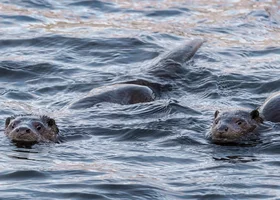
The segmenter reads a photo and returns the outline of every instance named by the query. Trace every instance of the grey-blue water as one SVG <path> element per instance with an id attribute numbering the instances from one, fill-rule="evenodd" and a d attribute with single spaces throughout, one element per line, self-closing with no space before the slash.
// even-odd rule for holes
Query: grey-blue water
<path id="1" fill-rule="evenodd" d="M 280 21 L 279 2 L 275 0 L 173 0 L 150 1 L 146 0 L 83 0 L 0 0 L 0 127 L 2 134 L 0 141 L 0 185 L 1 199 L 167 199 L 280 199 L 280 124 L 267 123 L 267 130 L 261 134 L 260 141 L 254 146 L 222 146 L 210 143 L 205 137 L 211 126 L 215 110 L 241 107 L 253 109 L 257 107 L 271 94 L 280 90 Z M 79 99 L 93 88 L 139 78 L 148 78 L 145 74 L 145 69 L 152 59 L 171 49 L 178 44 L 196 38 L 203 38 L 207 40 L 199 50 L 193 59 L 185 65 L 186 69 L 179 79 L 166 79 L 164 83 L 172 85 L 172 89 L 162 93 L 154 102 L 131 105 L 121 105 L 105 103 L 87 109 L 71 110 L 67 109 L 70 103 Z M 54 144 L 37 144 L 29 148 L 18 147 L 4 136 L 4 121 L 7 116 L 26 113 L 45 114 L 55 118 L 60 129 L 63 142 Z"/>

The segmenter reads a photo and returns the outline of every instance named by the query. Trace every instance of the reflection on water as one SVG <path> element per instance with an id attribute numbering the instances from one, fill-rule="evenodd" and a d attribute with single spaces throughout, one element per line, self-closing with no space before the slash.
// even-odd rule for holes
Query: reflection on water
<path id="1" fill-rule="evenodd" d="M 280 90 L 279 81 L 280 64 L 279 35 L 280 24 L 278 0 L 232 0 L 228 1 L 208 0 L 165 0 L 159 1 L 109 0 L 83 1 L 65 0 L 61 1 L 5 0 L 0 2 L 0 99 L 2 124 L 0 128 L 3 132 L 5 118 L 12 115 L 28 113 L 51 115 L 55 119 L 60 129 L 62 143 L 50 144 L 38 144 L 28 147 L 15 145 L 3 135 L 1 139 L 0 181 L 1 197 L 5 199 L 23 198 L 58 199 L 200 199 L 274 199 L 279 197 L 279 124 L 264 123 L 259 140 L 252 145 L 226 146 L 212 144 L 205 137 L 212 123 L 215 110 L 234 108 L 246 108 L 255 109 L 272 93 Z M 158 92 L 156 101 L 143 104 L 125 105 L 102 103 L 90 108 L 73 111 L 68 109 L 69 105 L 86 94 L 92 89 L 116 83 L 127 82 L 133 83 L 140 80 L 150 81 Z M 147 72 L 153 59 L 177 45 L 195 38 L 204 38 L 206 41 L 192 60 L 186 63 L 180 75 L 175 79 L 160 79 Z"/>

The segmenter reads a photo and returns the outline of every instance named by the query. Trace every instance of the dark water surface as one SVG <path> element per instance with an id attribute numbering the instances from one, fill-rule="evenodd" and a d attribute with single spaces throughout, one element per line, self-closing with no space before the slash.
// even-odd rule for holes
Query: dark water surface
<path id="1" fill-rule="evenodd" d="M 273 199 L 280 198 L 280 124 L 267 123 L 267 132 L 261 136 L 261 141 L 254 146 L 220 146 L 211 143 L 204 137 L 211 125 L 215 110 L 235 107 L 256 108 L 272 93 L 280 90 L 280 21 L 279 2 L 275 0 L 218 0 L 173 0 L 149 1 L 140 0 L 92 1 L 66 0 L 2 0 L 0 4 L 0 111 L 2 138 L 1 136 L 0 183 L 1 199 L 182 199 Z M 144 72 L 152 59 L 185 40 L 190 40 L 195 38 L 203 38 L 207 40 L 192 60 L 186 64 L 185 74 L 175 80 L 164 80 L 163 84 L 172 84 L 172 91 L 165 92 L 154 102 L 124 106 L 105 103 L 83 110 L 69 110 L 67 105 L 80 98 L 93 88 L 139 78 L 154 79 Z M 47 114 L 55 118 L 59 126 L 63 141 L 59 144 L 36 144 L 31 149 L 17 147 L 4 136 L 4 119 L 11 115 L 25 113 Z"/>

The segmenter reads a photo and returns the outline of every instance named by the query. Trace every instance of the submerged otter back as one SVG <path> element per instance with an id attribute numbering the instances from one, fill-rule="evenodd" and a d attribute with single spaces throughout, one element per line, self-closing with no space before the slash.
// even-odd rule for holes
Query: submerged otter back
<path id="1" fill-rule="evenodd" d="M 105 86 L 91 90 L 85 97 L 73 103 L 70 106 L 71 109 L 87 108 L 99 103 L 103 102 L 107 102 L 126 105 L 127 104 L 132 104 L 153 101 L 155 98 L 155 93 L 158 94 L 158 90 L 162 89 L 161 84 L 159 83 L 152 83 L 152 84 L 147 81 L 139 80 L 129 81 L 127 83 L 115 84 L 109 86 Z M 151 75 L 158 78 L 177 78 L 181 75 L 184 74 L 185 70 L 182 64 L 193 57 L 196 52 L 202 44 L 203 44 L 204 40 L 196 39 L 182 44 L 176 47 L 172 50 L 154 59 L 150 65 L 146 68 L 144 73 Z M 155 91 L 151 90 L 154 89 Z"/>
<path id="2" fill-rule="evenodd" d="M 280 93 L 277 93 L 267 98 L 263 105 L 259 108 L 259 111 L 264 119 L 264 120 L 274 122 L 280 122 Z"/>
<path id="3" fill-rule="evenodd" d="M 92 106 L 98 103 L 105 102 L 114 103 L 123 105 L 139 103 L 148 102 L 152 101 L 156 98 L 153 92 L 149 87 L 145 86 L 138 85 L 132 84 L 114 84 L 116 85 L 105 86 L 91 90 L 85 97 L 73 103 L 70 107 L 72 109 L 87 108 Z"/>

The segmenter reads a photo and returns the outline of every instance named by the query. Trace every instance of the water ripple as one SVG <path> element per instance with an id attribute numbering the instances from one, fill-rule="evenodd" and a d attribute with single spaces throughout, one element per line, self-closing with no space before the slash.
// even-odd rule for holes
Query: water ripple
<path id="1" fill-rule="evenodd" d="M 254 109 L 260 106 L 269 95 L 280 90 L 279 83 L 280 56 L 279 41 L 279 4 L 275 1 L 229 1 L 199 0 L 190 2 L 178 0 L 147 1 L 69 0 L 64 1 L 44 0 L 5 0 L 0 3 L 0 36 L 0 101 L 2 122 L 0 128 L 4 133 L 6 116 L 31 113 L 41 115 L 46 114 L 55 118 L 60 130 L 60 142 L 53 144 L 37 144 L 30 146 L 18 146 L 3 135 L 0 139 L 1 147 L 0 172 L 1 198 L 6 199 L 198 199 L 273 199 L 280 197 L 279 188 L 279 124 L 266 122 L 262 125 L 258 140 L 251 144 L 236 146 L 211 144 L 204 135 L 210 130 L 215 109 L 245 108 Z M 68 108 L 71 103 L 80 99 L 94 88 L 119 83 L 130 83 L 148 85 L 155 91 L 157 98 L 152 102 L 130 105 L 121 105 L 106 103 L 100 103 L 90 108 L 72 111 Z M 155 66 L 156 61 L 164 54 L 183 42 L 202 37 L 206 41 L 191 60 L 184 64 L 171 61 Z"/>

